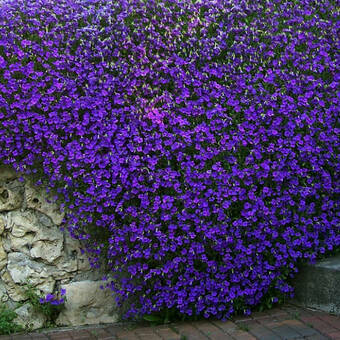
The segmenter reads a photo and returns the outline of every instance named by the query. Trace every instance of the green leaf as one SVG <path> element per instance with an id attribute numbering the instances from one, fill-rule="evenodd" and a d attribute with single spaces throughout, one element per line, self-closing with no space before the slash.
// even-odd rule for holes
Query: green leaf
<path id="1" fill-rule="evenodd" d="M 162 320 L 159 316 L 151 315 L 145 315 L 143 318 L 144 320 L 152 322 L 161 322 Z"/>

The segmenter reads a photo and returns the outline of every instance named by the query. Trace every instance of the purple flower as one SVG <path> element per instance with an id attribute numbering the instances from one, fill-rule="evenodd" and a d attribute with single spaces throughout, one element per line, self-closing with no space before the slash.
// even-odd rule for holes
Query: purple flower
<path id="1" fill-rule="evenodd" d="M 7 64 L 5 60 L 1 55 L 0 58 L 0 68 L 4 68 L 6 65 Z"/>
<path id="2" fill-rule="evenodd" d="M 62 299 L 60 300 L 54 300 L 50 302 L 52 306 L 53 305 L 57 306 L 63 303 L 65 301 Z"/>
<path id="3" fill-rule="evenodd" d="M 45 299 L 46 302 L 50 302 L 56 297 L 52 294 L 47 294 L 45 298 Z"/>

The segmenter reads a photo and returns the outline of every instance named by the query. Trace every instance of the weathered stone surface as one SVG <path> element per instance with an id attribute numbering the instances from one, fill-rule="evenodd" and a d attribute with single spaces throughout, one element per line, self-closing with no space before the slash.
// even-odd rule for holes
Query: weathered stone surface
<path id="1" fill-rule="evenodd" d="M 2 235 L 5 229 L 5 221 L 4 217 L 0 215 L 0 236 Z"/>
<path id="2" fill-rule="evenodd" d="M 11 243 L 11 250 L 17 252 L 21 252 L 27 255 L 30 255 L 34 258 L 41 258 L 51 264 L 56 259 L 61 256 L 63 245 L 63 234 L 53 223 L 51 219 L 39 212 L 36 212 L 32 210 L 27 210 L 23 212 L 15 211 L 8 214 L 8 218 L 10 226 L 11 232 L 9 239 Z"/>
<path id="3" fill-rule="evenodd" d="M 55 274 L 55 268 L 46 264 L 34 261 L 28 256 L 22 253 L 17 252 L 13 252 L 8 254 L 8 263 L 7 268 L 10 275 L 13 281 L 17 284 L 22 284 L 25 282 L 29 282 L 35 286 L 44 282 L 49 291 L 46 291 L 46 293 L 51 293 L 54 286 L 55 281 L 53 278 L 53 274 Z"/>
<path id="4" fill-rule="evenodd" d="M 23 282 L 27 281 L 36 286 L 42 290 L 46 293 L 51 293 L 55 284 L 55 280 L 59 280 L 69 278 L 69 274 L 67 272 L 60 270 L 55 266 L 46 264 L 33 259 L 29 256 L 25 254 L 17 252 L 13 252 L 8 254 L 8 261 L 7 268 L 10 276 L 16 284 L 20 284 Z"/>
<path id="5" fill-rule="evenodd" d="M 99 288 L 102 283 L 101 279 L 104 274 L 104 270 L 93 270 L 90 265 L 86 254 L 82 254 L 80 242 L 71 238 L 68 234 L 61 231 L 58 226 L 62 223 L 64 214 L 59 211 L 57 204 L 46 201 L 47 196 L 43 188 L 35 187 L 28 179 L 24 184 L 18 180 L 19 175 L 8 167 L 3 172 L 0 164 L 0 298 L 0 302 L 4 302 L 13 309 L 17 308 L 17 302 L 27 301 L 24 291 L 25 282 L 32 284 L 41 294 L 55 293 L 60 284 L 67 289 L 67 306 L 58 319 L 58 324 L 71 325 L 77 325 L 115 322 L 117 319 L 114 299 L 108 290 L 103 291 Z M 41 327 L 44 321 L 31 310 L 29 305 L 25 304 L 18 309 L 21 320 L 16 322 L 26 325 L 32 323 L 33 329 Z"/>
<path id="6" fill-rule="evenodd" d="M 24 188 L 23 184 L 17 180 L 13 180 L 13 181 L 3 183 L 0 187 L 0 212 L 4 211 L 8 211 L 17 209 L 21 207 L 23 202 L 23 198 Z"/>
<path id="7" fill-rule="evenodd" d="M 109 290 L 101 290 L 99 285 L 103 285 L 102 281 L 91 281 L 87 280 L 85 281 L 75 282 L 63 285 L 62 288 L 66 289 L 66 299 L 65 308 L 58 317 L 57 322 L 58 325 L 79 325 L 116 322 L 118 318 L 116 312 L 116 306 L 114 298 Z"/>
<path id="8" fill-rule="evenodd" d="M 318 309 L 335 314 L 340 315 L 340 255 L 338 255 L 330 258 L 318 261 L 315 265 L 304 265 L 294 280 L 295 296 L 294 302 L 304 306 Z"/>
<path id="9" fill-rule="evenodd" d="M 0 166 L 0 182 L 4 182 L 6 181 L 13 180 L 19 177 L 19 175 L 11 166 L 2 164 Z"/>
<path id="10" fill-rule="evenodd" d="M 47 261 L 48 262 L 52 262 L 56 259 L 61 256 L 62 246 L 62 241 L 59 239 L 52 241 L 39 241 L 35 242 L 30 252 L 30 255 L 34 258 L 41 258 Z"/>
<path id="11" fill-rule="evenodd" d="M 30 327 L 30 329 L 35 330 L 43 327 L 46 320 L 46 318 L 43 314 L 39 313 L 38 313 L 34 310 L 33 306 L 28 303 L 27 303 L 22 306 L 16 309 L 15 310 L 18 316 L 14 320 L 14 322 L 26 328 L 26 327 Z"/>
<path id="12" fill-rule="evenodd" d="M 45 294 L 45 295 L 53 292 L 55 285 L 55 280 L 52 278 L 47 279 L 49 280 L 43 281 L 35 286 L 36 289 L 38 289 Z"/>
<path id="13" fill-rule="evenodd" d="M 2 245 L 2 243 L 0 239 L 0 270 L 1 270 L 6 266 L 7 262 L 7 254 L 4 249 Z"/>
<path id="14" fill-rule="evenodd" d="M 87 280 L 94 281 L 102 280 L 103 276 L 105 276 L 105 274 L 104 270 L 99 269 L 93 270 L 93 269 L 89 271 L 78 271 L 74 276 L 72 279 L 72 282 L 81 281 Z"/>
<path id="15" fill-rule="evenodd" d="M 2 241 L 1 239 L 2 245 L 4 249 L 7 253 L 11 251 L 11 244 L 9 239 L 7 238 L 9 237 L 3 237 L 2 235 Z"/>
<path id="16" fill-rule="evenodd" d="M 83 272 L 91 270 L 91 267 L 88 259 L 86 255 L 85 254 L 81 254 L 77 257 L 78 263 L 78 270 Z"/>
<path id="17" fill-rule="evenodd" d="M 38 187 L 34 186 L 31 181 L 27 180 L 25 186 L 25 196 L 27 207 L 32 209 L 37 210 L 51 218 L 54 224 L 59 225 L 61 224 L 64 217 L 64 213 L 60 212 L 58 205 L 54 203 L 50 203 L 46 200 L 52 201 L 52 198 L 47 195 L 43 188 Z"/>
<path id="18" fill-rule="evenodd" d="M 81 246 L 79 241 L 72 238 L 67 234 L 65 234 L 64 253 L 67 257 L 67 261 L 64 261 L 71 263 L 75 262 L 76 269 L 80 271 L 85 272 L 91 270 L 88 259 L 86 255 L 87 254 L 82 254 L 80 250 Z"/>
<path id="19" fill-rule="evenodd" d="M 60 271 L 69 273 L 73 273 L 77 271 L 77 259 L 68 257 L 63 253 L 63 256 L 59 258 L 53 263 Z"/>
<path id="20" fill-rule="evenodd" d="M 10 251 L 13 252 L 20 252 L 24 254 L 29 255 L 30 254 L 30 250 L 32 246 L 32 242 L 34 237 L 34 234 L 26 234 L 25 237 L 15 237 L 10 234 L 8 238 L 10 242 Z"/>
<path id="21" fill-rule="evenodd" d="M 39 225 L 37 217 L 34 211 L 28 210 L 22 212 L 20 211 L 13 211 L 8 213 L 7 217 L 8 223 L 8 227 L 12 235 L 16 237 L 22 237 L 26 235 L 24 234 L 31 233 L 37 233 L 39 230 Z"/>
<path id="22" fill-rule="evenodd" d="M 22 287 L 21 287 L 14 282 L 9 272 L 7 270 L 2 274 L 1 278 L 5 284 L 6 290 L 8 295 L 12 300 L 16 302 L 20 301 L 24 301 L 26 298 L 24 294 L 23 295 Z"/>
<path id="23" fill-rule="evenodd" d="M 81 280 L 88 279 L 93 279 L 86 276 L 91 269 L 86 254 L 81 254 L 80 248 L 81 248 L 79 241 L 71 238 L 66 232 L 64 235 L 64 247 L 62 252 L 62 256 L 55 261 L 53 265 L 56 265 L 58 269 L 71 273 L 74 278 L 76 274 L 73 272 L 79 271 L 85 274 Z"/>
<path id="24" fill-rule="evenodd" d="M 9 299 L 8 298 L 6 287 L 3 281 L 0 280 L 0 302 L 5 302 Z"/>
<path id="25" fill-rule="evenodd" d="M 61 256 L 63 247 L 63 239 L 64 241 L 63 233 L 57 228 L 48 228 L 41 226 L 38 232 L 35 236 L 33 240 L 33 245 L 30 253 L 33 258 L 41 258 L 50 263 Z"/>

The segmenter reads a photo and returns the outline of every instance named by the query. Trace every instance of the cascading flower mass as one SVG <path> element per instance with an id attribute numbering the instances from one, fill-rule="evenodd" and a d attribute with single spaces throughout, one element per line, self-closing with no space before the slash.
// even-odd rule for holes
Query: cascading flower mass
<path id="1" fill-rule="evenodd" d="M 314 261 L 318 255 L 339 247 L 339 95 L 339 37 L 337 33 L 339 10 L 334 0 L 261 0 L 186 0 L 5 0 L 0 6 L 0 161 L 13 165 L 19 171 L 48 179 L 48 187 L 62 199 L 68 212 L 65 223 L 73 237 L 84 240 L 93 266 L 98 266 L 100 256 L 104 256 L 116 280 L 107 285 L 116 293 L 118 302 L 130 301 L 127 318 L 173 308 L 185 315 L 225 318 L 237 311 L 247 312 L 262 301 L 270 304 L 293 291 L 287 279 L 297 271 L 297 261 Z"/>

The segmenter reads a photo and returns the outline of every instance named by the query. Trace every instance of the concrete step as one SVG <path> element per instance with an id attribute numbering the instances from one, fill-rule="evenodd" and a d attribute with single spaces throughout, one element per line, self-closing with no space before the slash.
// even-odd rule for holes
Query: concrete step
<path id="1" fill-rule="evenodd" d="M 330 313 L 340 315 L 340 255 L 318 261 L 313 265 L 309 264 L 302 267 L 294 280 L 293 284 L 295 288 L 295 297 L 293 302 L 305 307 L 315 308 Z"/>

